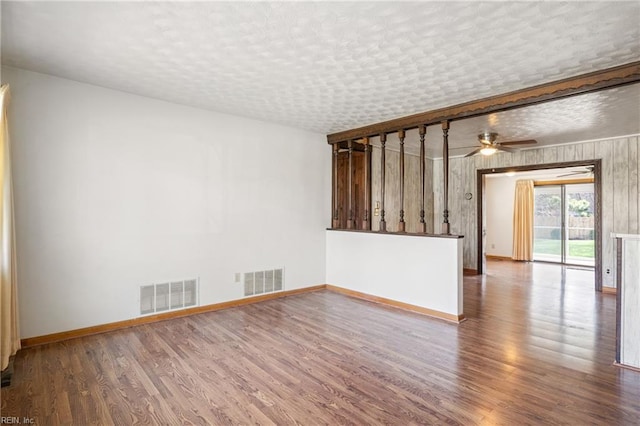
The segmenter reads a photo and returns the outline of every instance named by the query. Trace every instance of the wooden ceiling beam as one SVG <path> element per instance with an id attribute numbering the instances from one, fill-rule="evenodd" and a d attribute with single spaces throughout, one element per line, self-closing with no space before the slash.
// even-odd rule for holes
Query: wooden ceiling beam
<path id="1" fill-rule="evenodd" d="M 474 101 L 412 115 L 327 135 L 327 142 L 331 144 L 367 137 L 376 136 L 382 133 L 389 133 L 416 128 L 422 125 L 430 125 L 447 121 L 453 121 L 524 107 L 568 97 L 640 82 L 640 61 L 576 76 Z"/>

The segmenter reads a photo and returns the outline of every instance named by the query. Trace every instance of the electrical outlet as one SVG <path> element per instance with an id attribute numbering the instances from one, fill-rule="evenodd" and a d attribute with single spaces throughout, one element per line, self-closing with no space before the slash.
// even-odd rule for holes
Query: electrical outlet
<path id="1" fill-rule="evenodd" d="M 494 249 L 495 249 L 495 244 L 491 244 L 491 248 Z"/>
<path id="2" fill-rule="evenodd" d="M 611 273 L 609 268 L 606 269 L 606 274 L 610 274 Z"/>
<path id="3" fill-rule="evenodd" d="M 235 273 L 235 283 L 239 283 L 240 281 L 240 273 Z"/>

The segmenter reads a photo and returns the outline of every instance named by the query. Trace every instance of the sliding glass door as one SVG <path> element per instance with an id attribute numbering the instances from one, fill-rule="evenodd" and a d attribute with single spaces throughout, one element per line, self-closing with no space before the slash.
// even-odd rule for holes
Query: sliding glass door
<path id="1" fill-rule="evenodd" d="M 575 184 L 565 185 L 566 211 L 566 243 L 568 248 L 565 259 L 565 263 L 591 266 L 595 266 L 595 201 L 594 186 L 592 182 L 585 184 Z"/>
<path id="2" fill-rule="evenodd" d="M 534 205 L 534 260 L 563 263 L 564 242 L 563 235 L 563 206 L 562 185 L 554 186 L 546 185 L 548 186 L 535 186 L 534 191 L 535 196 Z"/>
<path id="3" fill-rule="evenodd" d="M 534 221 L 534 260 L 588 266 L 595 266 L 595 200 L 593 183 L 577 183 L 571 184 L 535 186 Z"/>

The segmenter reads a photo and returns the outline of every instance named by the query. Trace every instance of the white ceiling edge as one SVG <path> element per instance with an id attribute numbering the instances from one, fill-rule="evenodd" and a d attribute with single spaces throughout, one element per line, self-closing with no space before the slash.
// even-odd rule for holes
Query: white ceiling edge
<path id="1" fill-rule="evenodd" d="M 178 102 L 157 97 L 150 96 L 94 83 L 86 81 L 77 80 L 64 76 L 19 67 L 7 64 L 1 62 L 2 58 L 0 53 L 0 69 L 7 69 L 22 72 L 31 73 L 51 78 L 59 79 L 90 87 L 127 95 L 142 99 L 155 101 L 183 108 L 191 109 L 220 115 L 230 117 L 245 119 L 274 126 L 280 126 L 305 132 L 314 133 L 318 135 L 327 136 L 323 133 L 300 127 L 294 127 L 284 122 L 274 121 L 270 121 L 252 116 L 226 112 L 193 105 L 188 103 Z M 116 1 L 129 2 L 133 0 L 100 0 L 98 1 Z M 8 84 L 3 77 L 1 84 Z M 196 0 L 199 1 L 212 1 L 210 0 Z M 22 1 L 33 1 L 31 0 L 19 0 Z M 180 0 L 183 1 L 193 1 L 191 0 Z M 143 0 L 134 0 L 135 1 L 145 1 Z M 0 0 L 1 5 L 3 0 Z"/>
<path id="2" fill-rule="evenodd" d="M 250 120 L 262 122 L 273 125 L 283 126 L 300 130 L 314 133 L 313 131 L 300 127 L 293 127 L 285 123 L 268 121 L 246 115 L 234 114 L 219 111 L 191 105 L 148 96 L 115 88 L 100 85 L 89 82 L 76 80 L 63 76 L 41 72 L 2 63 L 0 67 L 17 71 L 37 74 L 45 76 L 74 82 L 80 84 L 129 95 L 187 108 L 190 108 L 228 116 L 244 118 Z M 610 136 L 599 138 L 556 143 L 519 148 L 519 151 L 526 151 L 545 148 L 565 146 L 594 142 L 622 139 L 632 137 L 640 137 L 640 132 L 620 135 Z M 434 161 L 441 161 L 443 156 L 431 156 L 428 149 L 425 153 L 425 158 Z M 386 151 L 399 152 L 399 148 L 395 145 L 386 145 Z M 419 157 L 417 153 L 405 149 L 405 155 L 410 156 Z M 464 157 L 466 153 L 456 155 L 450 155 L 449 158 L 454 159 Z M 323 133 L 315 132 L 320 135 L 327 136 Z M 372 144 L 373 147 L 379 148 L 379 146 Z M 519 109 L 527 110 L 527 107 L 524 107 Z M 470 119 L 460 120 L 463 121 Z"/>

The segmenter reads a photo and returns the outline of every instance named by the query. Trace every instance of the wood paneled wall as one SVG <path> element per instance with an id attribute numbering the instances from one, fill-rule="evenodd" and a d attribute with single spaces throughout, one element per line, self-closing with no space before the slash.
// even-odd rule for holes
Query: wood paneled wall
<path id="1" fill-rule="evenodd" d="M 476 170 L 481 169 L 598 159 L 602 159 L 602 232 L 600 236 L 602 242 L 603 252 L 602 282 L 604 286 L 614 287 L 615 253 L 614 241 L 610 237 L 610 233 L 640 233 L 640 197 L 638 193 L 640 186 L 639 170 L 640 156 L 640 136 L 594 141 L 554 147 L 544 147 L 522 151 L 513 154 L 499 153 L 489 157 L 479 155 L 467 158 L 459 157 L 450 159 L 449 203 L 451 230 L 452 234 L 464 235 L 464 268 L 477 269 Z M 432 161 L 433 203 L 433 222 L 432 229 L 438 229 L 442 220 L 442 159 Z M 473 194 L 473 200 L 465 200 L 464 195 L 468 192 Z"/>
<path id="2" fill-rule="evenodd" d="M 387 142 L 385 166 L 385 219 L 387 223 L 387 231 L 394 232 L 398 231 L 399 213 L 400 208 L 399 197 L 399 153 L 397 149 L 398 142 L 396 135 L 390 135 Z M 404 204 L 406 228 L 406 232 L 412 233 L 419 232 L 420 212 L 420 161 L 419 156 L 405 153 L 405 191 Z M 379 231 L 380 216 L 373 215 L 376 203 L 381 201 L 381 160 L 380 147 L 372 146 L 372 231 Z M 428 233 L 433 233 L 433 166 L 432 159 L 426 159 L 425 186 L 425 220 Z"/>

